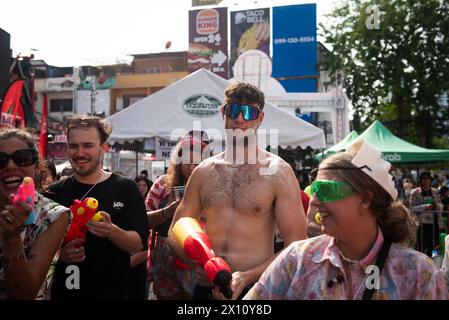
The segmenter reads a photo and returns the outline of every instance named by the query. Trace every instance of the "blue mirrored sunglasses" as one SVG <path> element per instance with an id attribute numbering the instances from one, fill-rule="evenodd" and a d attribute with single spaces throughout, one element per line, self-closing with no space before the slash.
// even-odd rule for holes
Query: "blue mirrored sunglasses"
<path id="1" fill-rule="evenodd" d="M 233 119 L 236 119 L 239 115 L 241 111 L 242 113 L 243 119 L 246 121 L 252 121 L 257 119 L 260 113 L 260 110 L 256 107 L 253 106 L 234 103 L 230 104 L 225 105 L 225 114 L 229 117 Z"/>

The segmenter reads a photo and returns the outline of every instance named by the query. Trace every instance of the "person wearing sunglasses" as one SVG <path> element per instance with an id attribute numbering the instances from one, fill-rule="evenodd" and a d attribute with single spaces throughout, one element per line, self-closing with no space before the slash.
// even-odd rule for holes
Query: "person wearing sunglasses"
<path id="1" fill-rule="evenodd" d="M 268 268 L 254 287 L 250 290 L 244 299 L 297 299 L 301 300 L 328 299 L 361 299 L 365 300 L 378 299 L 410 300 L 415 299 L 448 299 L 448 294 L 441 271 L 437 269 L 430 258 L 410 247 L 415 241 L 416 224 L 407 208 L 398 200 L 392 177 L 389 173 L 390 164 L 381 158 L 381 152 L 362 140 L 352 145 L 346 152 L 333 155 L 320 164 L 317 179 L 312 183 L 311 190 L 312 196 L 310 206 L 316 207 L 319 211 L 323 235 L 294 243 L 284 250 Z"/>
<path id="2" fill-rule="evenodd" d="M 36 218 L 33 223 L 25 225 L 32 206 L 20 202 L 18 207 L 11 205 L 11 195 L 16 194 L 20 185 L 25 177 L 30 177 L 36 180 L 36 188 L 39 189 L 40 181 L 36 178 L 39 165 L 38 155 L 31 133 L 18 129 L 0 129 L 0 136 L 0 285 L 0 300 L 4 298 L 13 299 L 35 299 L 44 281 L 55 253 L 59 248 L 70 222 L 71 216 L 69 209 L 54 202 L 37 192 L 35 194 L 34 211 Z"/>
<path id="3" fill-rule="evenodd" d="M 211 241 L 213 251 L 227 262 L 232 272 L 230 287 L 233 293 L 231 299 L 238 299 L 254 284 L 275 256 L 274 241 L 277 226 L 286 245 L 306 237 L 306 220 L 301 201 L 299 184 L 290 165 L 280 158 L 257 145 L 257 128 L 262 124 L 264 117 L 264 94 L 253 85 L 246 83 L 237 83 L 228 87 L 225 92 L 225 99 L 221 112 L 226 130 L 225 151 L 202 162 L 193 172 L 189 180 L 184 197 L 176 211 L 171 227 L 182 217 L 192 217 L 198 219 L 203 212 L 206 217 L 206 232 Z M 197 284 L 192 299 L 222 299 L 226 298 L 207 279 L 201 267 L 188 259 L 174 239 L 170 230 L 170 243 L 177 258 L 197 271 Z"/>
<path id="4" fill-rule="evenodd" d="M 56 266 L 51 292 L 51 299 L 58 299 L 62 300 L 77 299 L 91 300 L 96 299 L 132 299 L 133 293 L 130 284 L 130 253 L 136 253 L 145 248 L 148 235 L 148 228 L 144 200 L 134 180 L 103 170 L 101 164 L 102 158 L 108 147 L 107 141 L 113 127 L 106 121 L 98 117 L 85 115 L 75 115 L 67 121 L 67 155 L 73 169 L 73 175 L 62 181 L 57 182 L 50 187 L 53 199 L 67 206 L 71 206 L 76 198 L 81 201 L 88 197 L 92 197 L 98 200 L 98 209 L 103 217 L 99 222 L 89 221 L 87 225 L 88 230 L 84 244 L 79 238 L 65 244 L 62 249 Z M 77 290 L 67 284 L 73 278 L 74 273 L 67 272 L 67 267 L 72 265 L 77 267 L 79 271 L 79 281 L 76 286 Z"/>

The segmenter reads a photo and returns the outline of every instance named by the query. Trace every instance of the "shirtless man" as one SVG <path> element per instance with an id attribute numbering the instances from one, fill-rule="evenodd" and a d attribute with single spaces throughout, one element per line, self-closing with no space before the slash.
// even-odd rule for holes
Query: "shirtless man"
<path id="1" fill-rule="evenodd" d="M 231 281 L 232 299 L 236 299 L 250 286 L 255 283 L 274 258 L 274 237 L 277 224 L 287 247 L 291 242 L 306 238 L 306 221 L 300 197 L 299 185 L 291 168 L 286 162 L 277 156 L 257 146 L 256 130 L 263 121 L 264 94 L 255 87 L 247 83 L 240 83 L 228 87 L 225 92 L 225 103 L 221 110 L 227 134 L 225 151 L 202 162 L 194 171 L 189 179 L 184 197 L 175 214 L 171 229 L 180 217 L 192 217 L 198 219 L 202 213 L 206 218 L 206 232 L 210 239 L 215 254 L 224 258 L 233 272 Z M 212 284 L 208 282 L 200 268 L 189 260 L 176 243 L 170 228 L 171 245 L 177 257 L 196 269 L 199 273 L 198 284 L 209 286 L 211 292 Z M 215 299 L 225 298 L 216 287 L 212 292 Z M 241 150 L 244 156 L 242 160 L 239 154 Z"/>

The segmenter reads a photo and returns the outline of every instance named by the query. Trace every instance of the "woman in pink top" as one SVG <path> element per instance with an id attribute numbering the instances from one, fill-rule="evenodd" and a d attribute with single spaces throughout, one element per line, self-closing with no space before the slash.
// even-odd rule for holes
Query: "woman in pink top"
<path id="1" fill-rule="evenodd" d="M 380 152 L 363 140 L 353 145 L 347 152 L 334 155 L 321 163 L 316 181 L 312 185 L 312 195 L 310 206 L 316 208 L 320 214 L 323 235 L 293 243 L 280 254 L 272 263 L 244 299 L 434 299 L 448 299 L 448 293 L 441 273 L 429 257 L 408 247 L 414 242 L 416 226 L 407 209 L 400 203 L 396 201 L 397 195 L 389 170 L 391 165 L 382 159 Z"/>

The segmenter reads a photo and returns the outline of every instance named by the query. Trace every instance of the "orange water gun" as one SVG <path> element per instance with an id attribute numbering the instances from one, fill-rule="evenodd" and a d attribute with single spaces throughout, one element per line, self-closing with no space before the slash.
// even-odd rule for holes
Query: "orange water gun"
<path id="1" fill-rule="evenodd" d="M 220 291 L 226 298 L 230 299 L 232 296 L 232 292 L 230 288 L 230 283 L 232 276 L 230 268 L 223 258 L 216 257 L 211 247 L 211 244 L 208 236 L 201 228 L 197 220 L 189 217 L 183 217 L 178 220 L 174 226 L 172 231 L 177 244 L 184 250 L 188 257 L 201 265 L 205 271 L 207 276 L 210 281 L 219 287 Z"/>
<path id="2" fill-rule="evenodd" d="M 81 238 L 82 242 L 77 246 L 81 246 L 83 242 L 84 243 L 86 238 L 86 234 L 88 230 L 86 225 L 89 220 L 99 222 L 102 218 L 101 211 L 97 213 L 98 206 L 98 202 L 95 198 L 89 197 L 81 201 L 76 199 L 70 207 L 73 217 L 72 222 L 64 240 L 64 244 L 77 238 Z"/>

